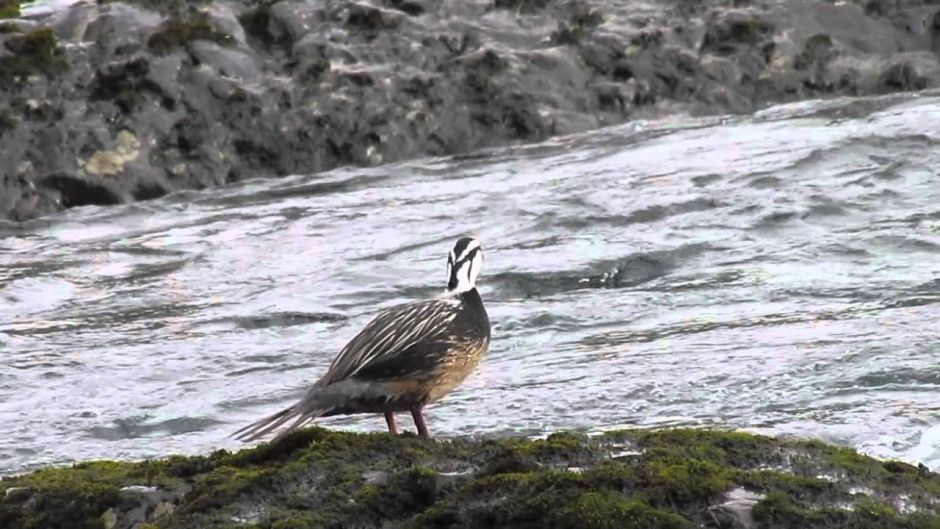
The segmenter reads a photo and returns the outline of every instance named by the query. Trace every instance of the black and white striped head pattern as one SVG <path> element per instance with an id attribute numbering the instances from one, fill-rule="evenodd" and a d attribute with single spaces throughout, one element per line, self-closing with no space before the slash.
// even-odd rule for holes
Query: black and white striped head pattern
<path id="1" fill-rule="evenodd" d="M 483 259 L 483 253 L 480 241 L 470 237 L 464 237 L 457 241 L 449 255 L 447 267 L 449 278 L 447 291 L 451 293 L 460 293 L 469 291 L 475 288 L 476 280 L 482 269 Z"/>

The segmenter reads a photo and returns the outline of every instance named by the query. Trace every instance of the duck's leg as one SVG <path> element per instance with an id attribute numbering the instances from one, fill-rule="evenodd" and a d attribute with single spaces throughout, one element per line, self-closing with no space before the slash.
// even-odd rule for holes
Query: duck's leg
<path id="1" fill-rule="evenodd" d="M 398 430 L 396 424 L 394 415 L 392 411 L 386 411 L 384 414 L 385 418 L 389 431 L 393 435 L 398 435 Z"/>
<path id="2" fill-rule="evenodd" d="M 422 406 L 418 405 L 411 406 L 412 415 L 417 428 L 419 437 L 430 438 L 430 435 L 422 414 Z"/>

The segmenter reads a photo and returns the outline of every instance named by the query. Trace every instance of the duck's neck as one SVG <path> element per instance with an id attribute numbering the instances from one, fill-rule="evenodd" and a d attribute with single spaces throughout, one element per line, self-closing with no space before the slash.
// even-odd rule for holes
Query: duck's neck
<path id="1" fill-rule="evenodd" d="M 471 289 L 459 292 L 455 291 L 450 294 L 453 297 L 459 299 L 464 303 L 476 303 L 482 305 L 482 298 L 479 293 L 476 287 L 471 288 Z"/>

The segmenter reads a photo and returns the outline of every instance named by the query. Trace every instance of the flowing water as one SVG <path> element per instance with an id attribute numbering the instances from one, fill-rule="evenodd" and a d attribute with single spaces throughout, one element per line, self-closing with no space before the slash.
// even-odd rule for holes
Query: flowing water
<path id="1" fill-rule="evenodd" d="M 481 236 L 487 256 L 480 287 L 494 326 L 491 350 L 481 367 L 459 389 L 428 410 L 429 427 L 436 436 L 540 434 L 554 430 L 673 425 L 725 426 L 781 435 L 813 437 L 940 469 L 940 97 L 903 97 L 805 103 L 777 108 L 746 118 L 679 119 L 631 124 L 535 145 L 384 166 L 268 180 L 119 207 L 78 209 L 20 226 L 0 224 L 0 474 L 90 458 L 136 458 L 238 447 L 227 435 L 245 424 L 293 402 L 327 367 L 338 349 L 382 306 L 440 293 L 446 280 L 445 259 L 454 239 L 469 232 Z M 357 416 L 322 420 L 331 429 L 385 430 L 381 416 Z"/>

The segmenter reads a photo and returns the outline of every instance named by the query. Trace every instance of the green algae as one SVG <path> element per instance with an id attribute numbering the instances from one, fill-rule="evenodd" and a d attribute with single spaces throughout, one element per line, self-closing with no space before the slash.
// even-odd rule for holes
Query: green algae
<path id="1" fill-rule="evenodd" d="M 68 68 L 68 64 L 57 44 L 54 32 L 51 28 L 41 28 L 26 33 L 14 35 L 5 40 L 3 44 L 8 52 L 5 56 L 0 57 L 0 86 L 8 86 L 30 76 L 39 75 L 51 77 L 63 72 Z"/>
<path id="2" fill-rule="evenodd" d="M 156 54 L 167 54 L 196 40 L 208 40 L 224 46 L 233 45 L 235 41 L 234 37 L 226 33 L 217 30 L 210 24 L 207 14 L 200 12 L 195 12 L 187 16 L 176 16 L 171 18 L 153 33 L 148 40 L 148 47 Z"/>
<path id="3" fill-rule="evenodd" d="M 850 509 L 827 507 L 820 508 L 803 505 L 782 492 L 772 492 L 754 506 L 753 515 L 760 527 L 770 529 L 780 529 L 796 527 L 814 528 L 819 527 L 841 527 L 855 529 L 940 529 L 940 516 L 935 510 L 933 513 L 917 512 L 904 516 L 898 514 L 893 506 L 883 502 L 866 498 L 859 499 Z"/>
<path id="4" fill-rule="evenodd" d="M 203 456 L 170 458 L 137 463 L 91 462 L 67 468 L 46 469 L 0 481 L 0 527 L 12 529 L 73 527 L 104 528 L 104 512 L 123 513 L 129 500 L 121 488 L 139 484 L 180 491 L 175 509 L 161 517 L 146 520 L 148 529 L 248 527 L 295 529 L 319 527 L 507 528 L 687 528 L 709 522 L 708 507 L 721 502 L 728 491 L 739 486 L 765 495 L 752 512 L 760 527 L 867 527 L 940 529 L 940 507 L 936 502 L 940 476 L 901 462 L 873 460 L 852 450 L 809 441 L 787 441 L 736 432 L 684 429 L 662 430 L 626 430 L 595 436 L 563 432 L 542 439 L 424 440 L 412 435 L 356 434 L 313 428 L 296 431 L 277 443 L 231 452 L 222 450 Z M 895 501 L 903 496 L 908 505 L 901 509 Z M 821 474 L 839 476 L 834 479 L 820 479 Z M 856 486 L 873 492 L 858 494 Z"/>
<path id="5" fill-rule="evenodd" d="M 96 529 L 103 526 L 101 516 L 107 509 L 122 504 L 120 489 L 125 486 L 138 484 L 172 486 L 172 480 L 163 475 L 156 475 L 149 464 L 101 461 L 76 464 L 69 468 L 56 468 L 42 469 L 12 480 L 6 479 L 0 483 L 0 490 L 14 489 L 18 494 L 7 494 L 4 501 L 0 501 L 0 527 L 14 528 L 19 527 L 57 529 Z M 13 480 L 12 487 L 6 484 Z"/>
<path id="6" fill-rule="evenodd" d="M 607 491 L 602 492 L 586 492 L 580 495 L 571 507 L 566 508 L 562 516 L 562 526 L 590 529 L 644 529 L 648 528 L 679 529 L 691 527 L 691 523 L 681 516 L 654 508 L 642 500 L 626 499 L 623 495 Z"/>
<path id="7" fill-rule="evenodd" d="M 349 515 L 354 517 L 357 513 L 366 518 L 380 518 L 390 519 L 425 511 L 436 502 L 441 491 L 438 472 L 427 467 L 415 466 L 392 476 L 382 485 L 365 485 L 354 495 L 351 503 Z"/>
<path id="8" fill-rule="evenodd" d="M 20 0 L 0 0 L 0 19 L 11 19 L 20 17 L 21 13 L 20 8 Z"/>

